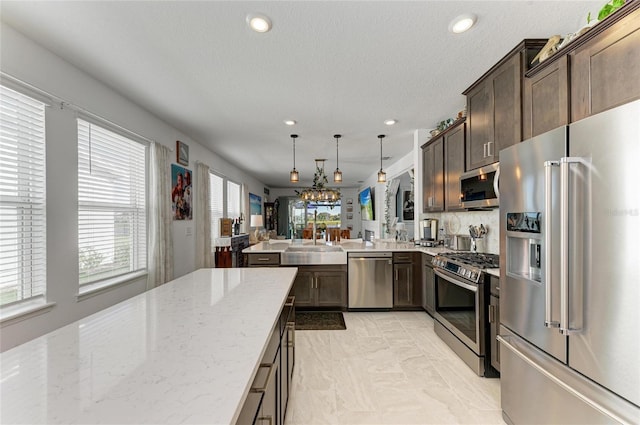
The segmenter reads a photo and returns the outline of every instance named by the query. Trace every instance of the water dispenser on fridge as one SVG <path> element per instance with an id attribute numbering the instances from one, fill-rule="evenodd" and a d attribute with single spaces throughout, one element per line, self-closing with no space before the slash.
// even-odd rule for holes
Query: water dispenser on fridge
<path id="1" fill-rule="evenodd" d="M 513 213 L 511 212 L 507 214 L 507 236 L 506 240 L 507 246 L 507 257 L 506 262 L 507 274 L 519 278 L 524 278 L 532 281 L 541 282 L 541 268 L 542 236 L 540 228 L 540 212 L 535 212 Z"/>

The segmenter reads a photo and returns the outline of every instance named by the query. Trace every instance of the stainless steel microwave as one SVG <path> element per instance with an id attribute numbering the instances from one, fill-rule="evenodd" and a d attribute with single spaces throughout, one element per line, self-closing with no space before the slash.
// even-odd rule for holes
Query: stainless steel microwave
<path id="1" fill-rule="evenodd" d="M 499 164 L 495 163 L 490 165 L 469 171 L 461 175 L 460 180 L 462 203 L 463 208 L 470 209 L 495 208 L 499 207 L 499 188 L 498 184 L 499 176 Z"/>

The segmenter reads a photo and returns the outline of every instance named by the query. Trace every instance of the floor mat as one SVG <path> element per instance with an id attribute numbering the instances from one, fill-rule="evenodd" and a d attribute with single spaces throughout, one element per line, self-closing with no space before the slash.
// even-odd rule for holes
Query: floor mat
<path id="1" fill-rule="evenodd" d="M 342 312 L 296 312 L 295 314 L 296 330 L 347 330 Z"/>

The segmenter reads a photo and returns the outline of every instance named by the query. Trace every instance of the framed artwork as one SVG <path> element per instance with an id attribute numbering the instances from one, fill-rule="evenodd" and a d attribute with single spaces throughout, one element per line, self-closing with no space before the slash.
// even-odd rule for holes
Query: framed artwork
<path id="1" fill-rule="evenodd" d="M 366 187 L 359 195 L 359 201 L 361 209 L 362 220 L 374 220 L 374 210 L 373 195 L 370 187 Z"/>
<path id="2" fill-rule="evenodd" d="M 251 215 L 261 215 L 262 213 L 262 199 L 260 196 L 250 193 L 249 192 L 250 214 Z"/>
<path id="3" fill-rule="evenodd" d="M 347 198 L 346 201 L 346 205 L 353 205 L 353 198 Z"/>
<path id="4" fill-rule="evenodd" d="M 354 206 L 350 205 L 346 207 L 346 212 L 348 213 L 352 213 L 353 211 L 353 207 Z"/>
<path id="5" fill-rule="evenodd" d="M 180 141 L 176 141 L 176 149 L 177 157 L 176 161 L 180 164 L 186 166 L 190 165 L 189 164 L 189 146 L 184 143 Z"/>
<path id="6" fill-rule="evenodd" d="M 353 218 L 353 214 L 351 213 L 347 213 L 346 215 L 346 219 L 348 220 L 352 220 Z"/>
<path id="7" fill-rule="evenodd" d="M 171 166 L 171 179 L 172 183 L 171 198 L 173 216 L 173 220 L 192 220 L 192 198 L 192 175 L 191 171 L 179 165 L 173 164 Z"/>

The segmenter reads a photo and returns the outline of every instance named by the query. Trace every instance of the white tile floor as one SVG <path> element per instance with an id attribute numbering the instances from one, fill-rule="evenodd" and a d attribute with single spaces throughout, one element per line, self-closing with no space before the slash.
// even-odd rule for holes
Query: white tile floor
<path id="1" fill-rule="evenodd" d="M 393 312 L 365 313 L 344 313 L 347 331 L 296 331 L 296 364 L 294 372 L 292 394 L 287 412 L 286 425 L 332 424 L 503 424 L 500 407 L 500 387 L 498 379 L 478 378 L 433 332 L 433 320 L 424 312 Z"/>

